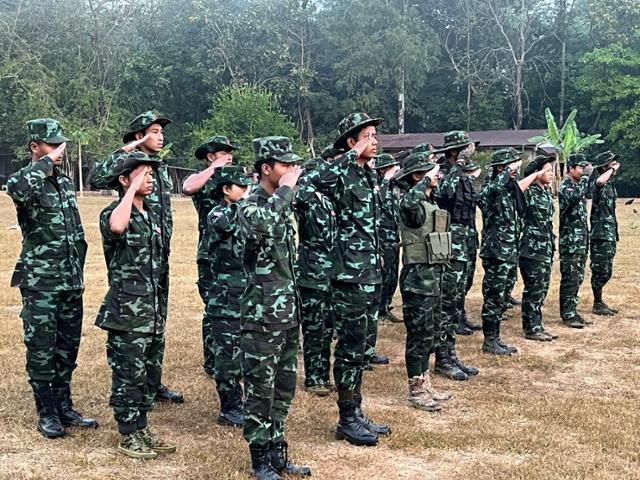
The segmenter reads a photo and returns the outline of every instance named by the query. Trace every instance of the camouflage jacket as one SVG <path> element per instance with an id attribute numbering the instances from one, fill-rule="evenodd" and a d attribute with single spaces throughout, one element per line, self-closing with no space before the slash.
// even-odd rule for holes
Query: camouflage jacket
<path id="1" fill-rule="evenodd" d="M 476 242 L 475 219 L 478 196 L 474 190 L 473 181 L 463 173 L 461 166 L 457 164 L 452 165 L 445 161 L 442 170 L 445 175 L 434 190 L 433 195 L 439 206 L 448 211 L 451 217 L 452 251 L 451 259 L 461 262 L 469 261 L 469 253 L 476 250 Z"/>
<path id="2" fill-rule="evenodd" d="M 520 230 L 520 220 L 516 207 L 515 200 L 507 186 L 511 180 L 510 170 L 506 169 L 499 174 L 488 179 L 479 196 L 479 203 L 483 218 L 483 225 L 480 258 L 491 258 L 502 262 L 517 263 L 518 257 L 518 249 Z"/>
<path id="3" fill-rule="evenodd" d="M 402 292 L 407 291 L 427 296 L 439 297 L 441 293 L 442 264 L 417 263 L 403 266 L 400 278 L 400 287 Z M 433 196 L 427 196 L 426 191 L 430 183 L 429 177 L 425 177 L 406 193 L 401 200 L 399 206 L 399 216 L 403 225 L 413 229 L 422 227 L 427 219 L 424 205 L 424 201 L 436 205 Z"/>
<path id="4" fill-rule="evenodd" d="M 208 226 L 208 216 L 212 209 L 220 204 L 220 200 L 215 198 L 216 188 L 215 178 L 211 177 L 200 190 L 193 194 L 191 198 L 198 215 L 198 229 L 199 233 L 197 253 L 197 261 L 208 260 L 208 251 L 209 251 L 207 234 Z"/>
<path id="5" fill-rule="evenodd" d="M 527 258 L 542 262 L 552 262 L 555 249 L 555 235 L 553 232 L 553 221 L 554 209 L 553 200 L 550 192 L 536 184 L 532 184 L 525 192 L 526 208 L 523 218 L 523 230 L 520 242 L 519 254 L 521 258 Z"/>
<path id="6" fill-rule="evenodd" d="M 246 288 L 246 277 L 243 268 L 242 257 L 244 242 L 239 230 L 237 219 L 238 203 L 229 204 L 222 200 L 210 212 L 207 219 L 208 227 L 208 255 L 212 276 L 211 286 L 208 293 L 208 301 L 207 312 L 215 317 L 228 318 L 240 318 L 241 314 L 240 298 Z"/>
<path id="7" fill-rule="evenodd" d="M 586 199 L 589 189 L 589 177 L 583 176 L 579 182 L 573 182 L 571 178 L 567 177 L 563 180 L 558 193 L 560 226 L 559 231 L 559 254 L 585 254 L 588 250 L 588 232 Z"/>
<path id="8" fill-rule="evenodd" d="M 398 226 L 399 222 L 398 203 L 392 183 L 387 179 L 383 179 L 380 183 L 380 216 L 378 228 L 378 236 L 382 248 L 396 248 L 400 240 Z"/>
<path id="9" fill-rule="evenodd" d="M 160 219 L 159 224 L 161 230 L 162 242 L 166 257 L 169 256 L 173 224 L 171 205 L 171 193 L 173 185 L 169 175 L 167 164 L 163 161 L 158 169 L 154 169 L 153 181 L 154 187 L 152 193 L 145 198 L 156 218 Z M 109 185 L 113 179 L 114 174 L 113 169 L 120 156 L 128 154 L 122 149 L 118 149 L 107 157 L 104 161 L 95 163 L 91 175 L 91 185 L 97 189 L 110 189 Z"/>
<path id="10" fill-rule="evenodd" d="M 320 192 L 330 197 L 336 211 L 337 227 L 337 242 L 335 252 L 335 267 L 331 277 L 338 281 L 365 284 L 381 284 L 380 246 L 378 237 L 379 203 L 378 187 L 375 174 L 369 166 L 360 167 L 356 162 L 356 156 L 352 150 L 336 158 L 332 163 L 320 166 L 317 177 L 312 177 L 312 182 Z"/>
<path id="11" fill-rule="evenodd" d="M 267 332 L 289 329 L 297 326 L 299 316 L 297 288 L 294 271 L 295 248 L 294 241 L 296 234 L 292 223 L 290 206 L 295 193 L 288 187 L 280 187 L 271 196 L 259 185 L 248 198 L 238 207 L 238 220 L 245 243 L 243 251 L 243 266 L 247 280 L 247 287 L 241 298 L 242 310 L 242 329 Z"/>
<path id="12" fill-rule="evenodd" d="M 307 288 L 326 291 L 330 291 L 330 279 L 333 266 L 333 252 L 336 239 L 336 215 L 332 204 L 328 197 L 317 191 L 311 180 L 318 175 L 317 170 L 312 170 L 300 179 L 293 205 L 298 224 L 298 233 L 299 241 L 296 268 L 297 282 L 299 286 Z"/>
<path id="13" fill-rule="evenodd" d="M 7 183 L 7 192 L 14 202 L 23 238 L 21 255 L 16 265 L 11 281 L 11 286 L 44 291 L 63 291 L 83 289 L 83 270 L 87 249 L 72 180 L 60 171 L 46 155 L 41 159 L 31 163 L 9 177 Z"/>
<path id="14" fill-rule="evenodd" d="M 103 249 L 108 271 L 109 288 L 96 319 L 96 325 L 104 329 L 131 332 L 157 334 L 164 333 L 167 310 L 162 298 L 166 296 L 161 292 L 162 284 L 161 280 L 166 274 L 167 265 L 162 246 L 161 231 L 148 201 L 144 199 L 145 215 L 133 205 L 128 228 L 120 235 L 114 234 L 109 228 L 109 218 L 121 200 L 114 202 L 100 213 L 100 230 L 102 235 Z"/>
<path id="15" fill-rule="evenodd" d="M 609 181 L 600 187 L 594 184 L 592 191 L 592 204 L 590 216 L 590 227 L 591 225 L 590 236 L 591 240 L 619 241 L 618 226 L 616 215 L 616 207 L 617 193 L 612 177 Z"/>

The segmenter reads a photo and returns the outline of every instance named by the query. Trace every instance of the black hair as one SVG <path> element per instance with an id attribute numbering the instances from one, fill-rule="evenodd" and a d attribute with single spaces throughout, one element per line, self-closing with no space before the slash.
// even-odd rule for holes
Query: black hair
<path id="1" fill-rule="evenodd" d="M 275 164 L 276 160 L 274 159 L 269 159 L 267 160 L 259 160 L 254 163 L 254 167 L 256 171 L 258 174 L 259 179 L 263 178 L 262 177 L 262 165 L 266 164 L 273 168 Z"/>

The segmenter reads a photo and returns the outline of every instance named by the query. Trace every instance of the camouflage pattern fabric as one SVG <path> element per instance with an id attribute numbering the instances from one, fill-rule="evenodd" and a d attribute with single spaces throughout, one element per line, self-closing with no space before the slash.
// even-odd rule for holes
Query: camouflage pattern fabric
<path id="1" fill-rule="evenodd" d="M 510 291 L 509 285 L 512 285 L 513 271 L 517 268 L 517 264 L 513 263 L 505 262 L 492 258 L 482 258 L 484 273 L 482 288 L 483 299 L 482 314 L 483 334 L 488 335 L 500 332 L 500 325 L 505 308 L 505 292 Z"/>
<path id="2" fill-rule="evenodd" d="M 560 311 L 562 320 L 568 320 L 574 318 L 577 314 L 576 310 L 579 302 L 579 290 L 584 280 L 584 276 L 587 254 L 577 253 L 560 253 L 560 271 L 561 277 L 559 293 L 560 293 Z"/>
<path id="3" fill-rule="evenodd" d="M 611 278 L 613 273 L 613 261 L 616 253 L 617 241 L 597 240 L 592 240 L 590 247 L 590 258 L 591 280 L 591 285 L 593 289 L 602 289 L 608 282 Z"/>
<path id="4" fill-rule="evenodd" d="M 267 332 L 243 330 L 240 346 L 243 356 L 242 363 L 245 391 L 245 423 L 243 429 L 243 435 L 248 444 L 265 447 L 269 444 L 285 440 L 285 423 L 295 392 L 299 331 L 296 327 L 290 329 Z"/>
<path id="5" fill-rule="evenodd" d="M 119 423 L 119 429 L 128 428 L 124 425 L 133 426 L 141 415 L 153 409 L 155 396 L 160 384 L 165 343 L 164 335 L 160 334 L 128 332 L 109 330 L 106 344 L 108 364 L 112 370 L 112 384 L 109 405 L 113 408 L 115 420 Z"/>
<path id="6" fill-rule="evenodd" d="M 378 335 L 378 326 L 379 314 L 378 309 L 381 303 L 381 295 L 382 289 L 380 284 L 376 284 L 372 300 L 373 304 L 378 306 L 373 315 L 367 319 L 367 329 L 366 348 L 364 358 L 364 363 L 365 365 L 369 364 L 376 351 L 376 347 Z"/>
<path id="7" fill-rule="evenodd" d="M 135 117 L 130 123 L 126 132 L 123 137 L 123 143 L 127 144 L 135 139 L 135 133 L 142 132 L 148 128 L 152 124 L 156 123 L 164 127 L 172 122 L 168 118 L 162 117 L 151 111 L 147 111 Z"/>
<path id="8" fill-rule="evenodd" d="M 615 209 L 617 197 L 616 187 L 611 179 L 600 187 L 594 186 L 592 190 L 592 205 L 590 217 L 591 230 L 590 235 L 591 242 L 590 251 L 591 284 L 593 289 L 602 289 L 611 278 L 613 270 L 613 262 L 616 252 L 616 243 L 619 239 L 618 226 Z"/>
<path id="9" fill-rule="evenodd" d="M 396 194 L 392 183 L 387 179 L 383 179 L 380 185 L 380 215 L 378 231 L 378 235 L 382 250 L 382 286 L 380 307 L 378 311 L 381 315 L 389 312 L 393 297 L 398 285 L 399 251 L 398 214 L 398 210 Z"/>
<path id="10" fill-rule="evenodd" d="M 63 135 L 61 124 L 57 120 L 50 118 L 42 118 L 28 121 L 27 124 L 27 137 L 29 142 L 40 141 L 52 145 L 58 145 L 65 142 L 71 141 Z"/>
<path id="11" fill-rule="evenodd" d="M 464 311 L 464 302 L 467 290 L 466 288 L 469 280 L 468 262 L 459 261 L 452 258 L 444 268 L 442 279 L 442 331 L 437 340 L 437 346 L 443 345 L 448 338 L 453 338 L 458 327 L 459 321 Z"/>
<path id="12" fill-rule="evenodd" d="M 549 261 L 541 261 L 524 257 L 520 257 L 519 265 L 524 284 L 522 300 L 522 324 L 524 333 L 534 333 L 544 330 L 542 319 L 542 307 L 548 291 L 551 274 L 551 269 L 552 263 Z"/>
<path id="13" fill-rule="evenodd" d="M 305 375 L 305 386 L 324 385 L 330 381 L 331 346 L 334 330 L 330 320 L 332 304 L 331 291 L 309 288 L 300 286 L 301 320 L 303 339 L 303 352 Z"/>
<path id="14" fill-rule="evenodd" d="M 42 291 L 21 288 L 23 308 L 21 314 L 24 330 L 24 341 L 26 348 L 26 367 L 28 379 L 34 391 L 51 386 L 58 387 L 68 387 L 75 369 L 81 335 L 83 313 L 82 290 L 72 290 L 60 292 Z"/>
<path id="15" fill-rule="evenodd" d="M 503 300 L 503 312 L 510 308 L 511 304 L 511 299 L 514 288 L 517 282 L 518 274 L 518 263 L 512 263 L 507 278 Z"/>
<path id="16" fill-rule="evenodd" d="M 207 230 L 207 216 L 215 206 L 219 204 L 220 200 L 216 198 L 216 184 L 215 177 L 211 177 L 200 190 L 195 193 L 191 198 L 198 215 L 198 230 L 199 234 L 198 238 L 197 255 L 196 257 L 198 266 L 198 287 L 199 293 L 205 305 L 207 304 L 207 293 L 210 286 L 211 278 L 211 268 L 208 259 L 208 251 L 209 253 Z"/>
<path id="17" fill-rule="evenodd" d="M 206 339 L 209 343 L 205 346 L 211 350 L 215 367 L 211 376 L 215 379 L 217 391 L 221 393 L 233 391 L 242 379 L 242 365 L 243 353 L 240 348 L 241 333 L 240 320 L 235 318 L 221 317 L 211 316 L 210 338 Z"/>

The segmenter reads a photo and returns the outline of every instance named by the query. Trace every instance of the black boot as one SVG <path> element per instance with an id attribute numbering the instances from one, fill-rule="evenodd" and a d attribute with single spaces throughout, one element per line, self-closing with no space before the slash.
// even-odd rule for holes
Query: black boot
<path id="1" fill-rule="evenodd" d="M 170 401 L 174 403 L 183 403 L 184 399 L 183 395 L 177 392 L 171 390 L 163 384 L 160 384 L 155 399 L 161 401 L 165 400 L 166 401 Z"/>
<path id="2" fill-rule="evenodd" d="M 89 418 L 84 418 L 80 413 L 73 409 L 73 403 L 71 397 L 70 387 L 52 389 L 55 396 L 59 417 L 63 426 L 79 426 L 85 428 L 98 428 L 98 423 L 95 419 Z"/>
<path id="3" fill-rule="evenodd" d="M 517 353 L 517 351 L 518 351 L 516 347 L 507 345 L 501 338 L 499 334 L 498 334 L 496 338 L 496 342 L 505 350 L 510 354 Z"/>
<path id="4" fill-rule="evenodd" d="M 443 345 L 436 348 L 435 353 L 436 360 L 434 370 L 437 373 L 449 379 L 461 381 L 468 380 L 468 375 L 464 372 L 449 358 L 447 345 Z"/>
<path id="5" fill-rule="evenodd" d="M 461 320 L 465 327 L 473 331 L 478 331 L 482 330 L 482 326 L 479 324 L 474 324 L 470 322 L 467 316 L 466 311 L 463 310 L 462 316 Z"/>
<path id="6" fill-rule="evenodd" d="M 511 353 L 503 348 L 497 341 L 498 336 L 494 333 L 484 333 L 484 340 L 482 346 L 482 351 L 489 354 L 498 355 L 502 356 L 511 355 Z"/>
<path id="7" fill-rule="evenodd" d="M 378 442 L 378 436 L 366 428 L 358 419 L 356 415 L 356 404 L 354 400 L 348 400 L 340 401 L 337 402 L 339 409 L 339 421 L 336 430 L 336 438 L 339 440 L 345 440 L 354 445 L 361 446 L 375 446 Z"/>
<path id="8" fill-rule="evenodd" d="M 288 445 L 286 441 L 280 441 L 271 445 L 269 449 L 271 465 L 276 471 L 279 474 L 286 473 L 290 475 L 303 476 L 311 476 L 311 471 L 309 467 L 296 465 L 291 462 L 288 456 Z"/>
<path id="9" fill-rule="evenodd" d="M 223 392 L 218 390 L 218 394 L 220 399 L 220 410 L 217 421 L 221 425 L 239 428 L 243 427 L 244 423 L 244 413 L 242 405 L 241 389 L 239 395 L 236 388 L 235 390 Z"/>
<path id="10" fill-rule="evenodd" d="M 455 338 L 448 340 L 447 344 L 449 357 L 449 358 L 459 369 L 469 376 L 473 376 L 478 375 L 479 369 L 475 367 L 464 364 L 457 354 L 455 347 Z"/>
<path id="11" fill-rule="evenodd" d="M 249 446 L 251 458 L 251 468 L 252 466 L 251 474 L 254 475 L 257 480 L 282 480 L 282 478 L 271 465 L 269 451 L 268 447 L 250 444 Z"/>
<path id="12" fill-rule="evenodd" d="M 468 327 L 465 323 L 463 318 L 462 315 L 459 319 L 458 325 L 456 328 L 456 332 L 455 330 L 456 335 L 461 335 L 468 336 L 474 334 L 473 330 Z"/>
<path id="13" fill-rule="evenodd" d="M 56 438 L 61 437 L 66 433 L 60 419 L 56 406 L 55 398 L 52 390 L 49 386 L 35 391 L 34 395 L 37 411 L 39 416 L 38 429 L 46 438 Z"/>
<path id="14" fill-rule="evenodd" d="M 383 435 L 387 436 L 391 434 L 391 429 L 387 426 L 382 424 L 378 424 L 374 422 L 364 414 L 361 407 L 362 405 L 362 396 L 359 394 L 354 394 L 354 401 L 356 406 L 355 411 L 357 417 L 360 422 L 370 431 L 378 435 Z"/>

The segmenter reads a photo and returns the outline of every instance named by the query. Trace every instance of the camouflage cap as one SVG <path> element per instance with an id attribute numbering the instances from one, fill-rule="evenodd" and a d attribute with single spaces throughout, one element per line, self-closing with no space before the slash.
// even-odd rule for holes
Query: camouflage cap
<path id="1" fill-rule="evenodd" d="M 416 152 L 408 156 L 404 161 L 402 168 L 394 175 L 393 180 L 399 180 L 412 173 L 417 172 L 425 172 L 434 168 L 437 165 L 429 160 L 430 156 L 429 152 Z"/>
<path id="2" fill-rule="evenodd" d="M 342 119 L 338 125 L 339 138 L 333 143 L 334 149 L 348 150 L 347 139 L 352 136 L 360 130 L 368 126 L 376 126 L 382 123 L 384 119 L 378 118 L 372 118 L 367 114 L 363 112 L 359 112 L 357 113 L 353 113 Z"/>
<path id="3" fill-rule="evenodd" d="M 433 153 L 434 152 L 433 147 L 431 144 L 427 143 L 423 143 L 415 146 L 410 150 L 410 153 L 414 153 L 423 152 Z"/>
<path id="4" fill-rule="evenodd" d="M 466 131 L 451 131 L 444 134 L 444 142 L 442 147 L 436 150 L 437 153 L 442 153 L 453 149 L 464 148 L 474 142 L 478 146 L 480 142 L 471 139 Z"/>
<path id="5" fill-rule="evenodd" d="M 39 141 L 49 144 L 56 145 L 70 141 L 70 140 L 63 135 L 61 124 L 58 121 L 51 118 L 42 118 L 27 121 L 27 128 L 28 142 Z"/>
<path id="6" fill-rule="evenodd" d="M 275 160 L 282 163 L 295 163 L 299 162 L 303 159 L 292 151 L 292 140 L 287 137 L 272 136 L 270 137 L 262 137 L 253 139 L 252 144 L 257 161 Z"/>
<path id="7" fill-rule="evenodd" d="M 510 147 L 506 148 L 499 149 L 493 152 L 491 156 L 491 161 L 489 166 L 493 167 L 494 166 L 505 165 L 521 160 L 520 156 L 522 152 L 519 152 L 513 148 Z"/>
<path id="8" fill-rule="evenodd" d="M 580 153 L 575 153 L 570 155 L 567 161 L 567 165 L 572 168 L 578 166 L 585 167 L 589 165 L 590 163 L 585 155 Z"/>
<path id="9" fill-rule="evenodd" d="M 333 158 L 345 152 L 344 151 L 343 149 L 336 149 L 332 146 L 334 145 L 330 145 L 325 147 L 322 151 L 320 155 L 320 157 L 326 160 L 332 158 Z"/>
<path id="10" fill-rule="evenodd" d="M 245 168 L 240 166 L 226 166 L 222 167 L 217 167 L 214 171 L 214 176 L 217 186 L 228 184 L 233 184 L 241 186 L 248 186 L 253 184 L 252 179 L 249 177 Z"/>
<path id="11" fill-rule="evenodd" d="M 143 132 L 146 128 L 155 123 L 159 124 L 163 127 L 171 123 L 169 119 L 164 117 L 158 116 L 152 111 L 147 111 L 135 117 L 130 123 L 127 131 L 123 137 L 123 141 L 125 144 L 129 143 L 135 139 L 135 134 L 139 132 Z"/>
<path id="12" fill-rule="evenodd" d="M 119 187 L 119 176 L 128 174 L 134 170 L 139 166 L 144 164 L 151 165 L 157 165 L 161 163 L 161 159 L 158 156 L 150 157 L 140 150 L 134 150 L 125 156 L 121 156 L 116 162 L 113 168 L 111 179 L 108 185 L 109 187 L 114 188 Z"/>
<path id="13" fill-rule="evenodd" d="M 528 164 L 524 170 L 523 174 L 525 177 L 530 175 L 542 169 L 545 164 L 555 162 L 555 156 L 542 155 L 538 155 Z"/>
<path id="14" fill-rule="evenodd" d="M 214 153 L 220 151 L 228 151 L 228 152 L 239 149 L 239 144 L 233 142 L 226 136 L 219 135 L 207 138 L 194 152 L 195 157 L 199 159 L 206 159 L 208 153 Z"/>
<path id="15" fill-rule="evenodd" d="M 472 172 L 482 168 L 483 167 L 479 164 L 471 160 L 467 160 L 462 166 L 462 171 L 465 172 Z"/>
<path id="16" fill-rule="evenodd" d="M 400 164 L 399 161 L 395 159 L 392 155 L 384 153 L 375 157 L 374 169 L 380 169 Z"/>
<path id="17" fill-rule="evenodd" d="M 606 151 L 597 155 L 591 164 L 596 168 L 604 166 L 615 160 L 619 156 L 610 151 Z"/>

